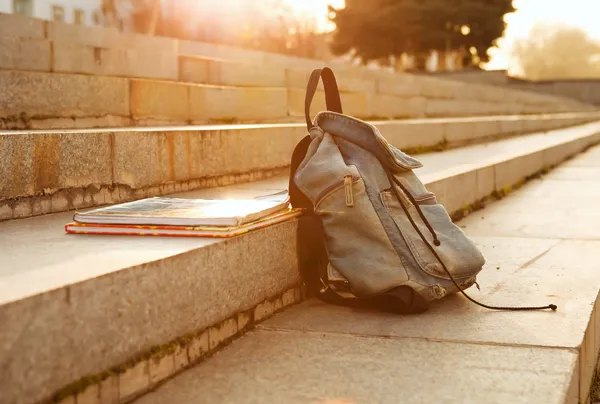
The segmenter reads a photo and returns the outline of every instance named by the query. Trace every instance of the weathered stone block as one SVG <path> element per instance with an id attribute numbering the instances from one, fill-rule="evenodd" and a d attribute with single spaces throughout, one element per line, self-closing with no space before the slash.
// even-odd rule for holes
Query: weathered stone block
<path id="1" fill-rule="evenodd" d="M 13 218 L 13 210 L 10 203 L 8 202 L 1 202 L 0 200 L 0 221 L 8 220 Z"/>
<path id="2" fill-rule="evenodd" d="M 495 167 L 484 167 L 477 170 L 477 181 L 476 196 L 475 200 L 480 200 L 492 194 L 495 189 Z"/>
<path id="3" fill-rule="evenodd" d="M 282 295 L 281 300 L 284 307 L 290 306 L 294 304 L 296 302 L 295 295 L 295 290 L 293 289 L 289 289 Z"/>
<path id="4" fill-rule="evenodd" d="M 236 334 L 238 330 L 237 325 L 237 318 L 231 318 L 226 320 L 217 326 L 209 328 L 209 348 L 211 351 L 218 347 L 222 343 L 230 338 Z"/>
<path id="5" fill-rule="evenodd" d="M 366 118 L 370 116 L 370 97 L 368 94 L 360 92 L 351 92 L 353 93 L 346 92 L 342 92 L 340 95 L 342 107 L 343 112 L 348 115 L 353 116 L 360 118 Z"/>
<path id="6" fill-rule="evenodd" d="M 174 357 L 173 353 L 170 353 L 165 356 L 158 358 L 150 358 L 148 362 L 149 362 L 149 370 L 150 384 L 154 384 L 163 380 L 171 376 L 174 372 Z"/>
<path id="7" fill-rule="evenodd" d="M 119 394 L 120 402 L 131 398 L 148 388 L 150 384 L 149 371 L 149 364 L 147 360 L 143 360 L 134 366 L 125 370 L 124 372 L 119 375 Z"/>
<path id="8" fill-rule="evenodd" d="M 305 90 L 301 89 L 287 89 L 288 96 L 287 97 L 288 112 L 289 116 L 296 117 L 304 117 L 305 113 L 304 111 L 305 97 Z M 326 110 L 325 93 L 321 90 L 317 90 L 314 96 L 310 109 L 311 113 L 311 117 L 314 117 L 318 112 Z"/>
<path id="9" fill-rule="evenodd" d="M 496 190 L 506 189 L 525 180 L 526 177 L 540 171 L 544 166 L 544 151 L 536 151 L 520 158 L 514 158 L 495 165 L 495 186 Z"/>
<path id="10" fill-rule="evenodd" d="M 499 121 L 499 125 L 501 133 L 506 134 L 517 134 L 523 132 L 523 121 L 519 118 L 507 118 Z"/>
<path id="11" fill-rule="evenodd" d="M 20 218 L 25 218 L 31 216 L 33 211 L 32 201 L 29 199 L 23 198 L 25 199 L 17 200 L 13 205 L 13 218 L 17 219 Z"/>
<path id="12" fill-rule="evenodd" d="M 60 400 L 59 404 L 77 404 L 76 399 L 77 398 L 73 395 L 65 397 L 61 400 Z"/>
<path id="13" fill-rule="evenodd" d="M 38 39 L 40 40 L 45 38 L 45 27 L 46 21 L 40 19 L 32 18 L 15 14 L 0 13 L 0 38 L 13 37 L 32 39 Z"/>
<path id="14" fill-rule="evenodd" d="M 197 178 L 221 176 L 231 174 L 248 173 L 288 166 L 289 162 L 289 157 L 298 141 L 305 135 L 305 128 L 299 127 L 273 128 L 254 128 L 225 131 L 221 130 L 207 131 L 194 134 L 188 134 L 189 138 L 182 147 L 181 153 L 178 148 L 176 154 L 180 156 L 180 161 L 189 164 L 189 178 Z"/>
<path id="15" fill-rule="evenodd" d="M 174 357 L 174 373 L 184 369 L 188 367 L 190 363 L 188 355 L 188 345 L 184 346 L 180 346 L 178 345 L 175 350 L 173 355 Z"/>
<path id="16" fill-rule="evenodd" d="M 129 86 L 127 80 L 120 78 L 50 73 L 15 71 L 0 71 L 0 117 L 15 117 L 24 114 L 29 117 L 44 117 L 48 118 L 69 117 L 96 117 L 109 115 L 118 116 L 129 116 Z"/>
<path id="17" fill-rule="evenodd" d="M 255 64 L 262 66 L 264 62 L 264 52 L 250 50 L 224 45 L 219 45 L 208 43 L 181 40 L 183 41 L 179 41 L 179 54 L 182 55 L 192 56 L 211 57 L 227 60 Z"/>
<path id="18" fill-rule="evenodd" d="M 361 93 L 372 94 L 376 93 L 377 89 L 377 81 L 371 78 L 355 73 L 354 74 L 348 73 L 342 73 L 336 77 L 338 85 L 340 91 L 344 92 L 355 93 Z"/>
<path id="19" fill-rule="evenodd" d="M 376 125 L 384 137 L 394 146 L 403 149 L 433 146 L 442 143 L 444 139 L 444 124 L 441 122 L 436 122 L 413 120 L 403 122 L 381 122 Z"/>
<path id="20" fill-rule="evenodd" d="M 5 163 L 0 166 L 0 198 L 48 192 L 63 188 L 71 188 L 86 187 L 90 185 L 108 185 L 112 183 L 110 133 L 88 133 L 84 135 L 76 135 L 68 133 L 37 133 L 35 134 L 22 134 L 10 136 L 0 136 L 0 158 Z M 46 211 L 51 207 L 48 199 L 48 208 L 40 207 L 41 211 Z"/>
<path id="21" fill-rule="evenodd" d="M 467 171 L 464 173 L 459 175 L 455 175 L 446 179 L 444 198 L 444 206 L 449 213 L 451 214 L 467 207 L 478 199 L 478 180 L 477 171 Z"/>
<path id="22" fill-rule="evenodd" d="M 51 47 L 49 41 L 41 39 L 32 39 L 9 36 L 2 36 L 0 33 L 0 69 L 12 70 L 45 71 L 50 71 L 51 65 Z"/>
<path id="23" fill-rule="evenodd" d="M 178 54 L 184 56 L 200 57 L 204 57 L 219 58 L 218 45 L 211 43 L 200 42 L 187 40 L 180 40 L 178 44 Z"/>
<path id="24" fill-rule="evenodd" d="M 422 83 L 412 76 L 399 73 L 394 75 L 389 75 L 389 77 L 382 77 L 377 80 L 377 93 L 397 96 L 402 97 L 417 97 L 421 95 L 422 91 Z"/>
<path id="25" fill-rule="evenodd" d="M 450 99 L 454 98 L 455 93 L 457 88 L 460 88 L 465 84 L 461 83 L 448 81 L 431 78 L 423 77 L 418 77 L 418 80 L 421 81 L 421 95 L 427 98 L 433 98 Z"/>
<path id="26" fill-rule="evenodd" d="M 115 404 L 119 403 L 119 375 L 114 375 L 109 377 L 101 382 L 99 387 L 100 391 L 100 400 L 101 404 Z"/>
<path id="27" fill-rule="evenodd" d="M 189 107 L 191 120 L 196 123 L 231 121 L 243 122 L 248 121 L 257 122 L 281 119 L 287 117 L 286 98 L 286 88 L 249 88 L 190 85 Z"/>
<path id="28" fill-rule="evenodd" d="M 190 343 L 188 348 L 189 358 L 189 362 L 192 363 L 196 362 L 198 360 L 209 351 L 209 331 L 205 331 L 199 335 L 195 336 Z"/>
<path id="29" fill-rule="evenodd" d="M 134 120 L 160 120 L 180 122 L 187 122 L 190 116 L 189 106 L 190 94 L 190 88 L 188 85 L 171 82 L 151 80 L 133 79 L 130 81 L 131 89 L 131 115 Z"/>
<path id="30" fill-rule="evenodd" d="M 270 301 L 265 301 L 261 303 L 254 309 L 254 320 L 256 321 L 260 321 L 265 318 L 271 316 L 274 312 L 274 306 L 272 302 Z"/>
<path id="31" fill-rule="evenodd" d="M 163 162 L 161 159 L 161 151 L 159 148 L 162 133 L 115 132 L 114 135 L 114 144 L 113 167 L 114 183 L 128 186 L 134 189 L 152 185 L 160 185 L 163 181 L 162 172 Z M 173 158 L 165 162 L 167 166 L 174 160 L 175 154 Z"/>
<path id="32" fill-rule="evenodd" d="M 32 195 L 35 189 L 34 172 L 35 151 L 32 146 L 34 142 L 34 135 L 30 134 L 15 134 L 11 135 L 0 135 L 0 176 L 0 199 L 9 198 L 26 195 Z"/>
<path id="33" fill-rule="evenodd" d="M 116 49 L 135 49 L 143 51 L 163 52 L 172 53 L 175 57 L 178 47 L 178 40 L 171 38 L 152 36 L 130 33 L 122 33 L 117 28 L 111 27 L 97 27 L 82 25 L 71 24 L 57 21 L 48 22 L 47 35 L 48 39 L 56 42 L 71 43 L 87 46 Z"/>
<path id="34" fill-rule="evenodd" d="M 83 392 L 77 394 L 76 400 L 77 404 L 101 404 L 100 389 L 100 384 L 92 384 L 86 388 Z"/>
<path id="35" fill-rule="evenodd" d="M 179 81 L 183 82 L 198 83 L 206 84 L 210 83 L 210 63 L 211 59 L 197 56 L 189 56 L 181 55 L 179 58 Z"/>
<path id="36" fill-rule="evenodd" d="M 106 47 L 114 48 L 121 47 L 128 49 L 137 50 L 142 52 L 159 53 L 164 53 L 169 55 L 174 58 L 176 63 L 177 58 L 177 54 L 179 47 L 179 40 L 170 37 L 154 36 L 136 33 L 121 33 L 118 37 L 119 44 L 112 44 Z"/>
<path id="37" fill-rule="evenodd" d="M 186 82 L 204 83 L 222 86 L 247 87 L 285 87 L 286 81 L 285 71 L 282 67 L 274 66 L 261 66 L 244 63 L 195 57 L 180 56 L 180 80 Z"/>
<path id="38" fill-rule="evenodd" d="M 310 75 L 310 71 L 294 68 L 287 68 L 286 71 L 286 87 L 292 89 L 305 89 L 308 83 Z"/>
<path id="39" fill-rule="evenodd" d="M 238 331 L 242 331 L 249 325 L 251 321 L 251 317 L 249 313 L 245 312 L 243 313 L 239 313 L 237 317 L 237 327 Z"/>
<path id="40" fill-rule="evenodd" d="M 384 94 L 375 94 L 370 97 L 370 115 L 373 117 L 398 118 L 418 118 L 424 116 L 427 101 L 423 98 L 419 97 L 411 98 L 404 98 L 396 96 Z"/>
<path id="41" fill-rule="evenodd" d="M 463 101 L 450 100 L 438 99 L 427 99 L 425 103 L 426 107 L 426 116 L 431 117 L 449 117 L 454 116 L 469 115 L 469 112 L 465 111 L 464 106 L 465 102 Z"/>
<path id="42" fill-rule="evenodd" d="M 448 122 L 444 124 L 444 136 L 447 142 L 458 144 L 473 141 L 480 141 L 491 136 L 498 135 L 500 132 L 499 124 L 497 120 L 493 119 L 476 119 L 478 120 Z"/>
<path id="43" fill-rule="evenodd" d="M 79 73 L 100 75 L 178 80 L 178 70 L 177 57 L 171 53 L 160 52 L 147 50 L 108 48 L 96 47 L 65 42 L 55 42 L 53 46 L 53 68 L 54 72 L 73 73 Z"/>

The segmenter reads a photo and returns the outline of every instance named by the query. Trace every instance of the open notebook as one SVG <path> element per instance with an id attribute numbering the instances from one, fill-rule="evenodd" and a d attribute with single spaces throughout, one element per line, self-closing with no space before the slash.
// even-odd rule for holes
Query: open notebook
<path id="1" fill-rule="evenodd" d="M 78 223 L 93 224 L 127 225 L 179 226 L 222 226 L 237 227 L 263 218 L 281 210 L 288 208 L 289 204 L 289 195 L 286 190 L 275 194 L 263 196 L 252 199 L 218 199 L 210 200 L 155 197 L 101 208 L 82 213 L 78 212 L 74 215 L 73 220 Z"/>

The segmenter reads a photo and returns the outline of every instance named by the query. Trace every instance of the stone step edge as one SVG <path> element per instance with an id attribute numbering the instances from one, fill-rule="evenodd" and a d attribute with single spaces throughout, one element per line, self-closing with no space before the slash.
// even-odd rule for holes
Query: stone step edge
<path id="1" fill-rule="evenodd" d="M 307 123 L 299 120 L 295 122 L 258 123 L 235 123 L 213 124 L 183 125 L 157 126 L 126 126 L 95 128 L 35 129 L 22 129 L 10 130 L 0 129 L 0 135 L 39 134 L 78 134 L 83 135 L 87 134 L 133 132 L 189 132 L 243 130 L 285 128 L 305 128 Z M 558 119 L 600 118 L 600 109 L 589 111 L 553 112 L 510 114 L 474 115 L 467 116 L 395 119 L 396 118 L 366 119 L 366 121 L 376 126 L 381 125 L 391 125 L 395 124 L 416 125 L 424 123 L 464 123 L 498 121 L 511 121 L 520 120 L 524 121 Z"/>
<path id="2" fill-rule="evenodd" d="M 60 64 L 56 66 L 54 54 L 57 50 L 53 40 L 47 40 L 47 60 L 40 63 L 45 66 L 41 68 L 24 67 L 18 64 L 0 67 L 0 71 L 31 72 L 35 73 L 80 75 L 84 76 L 117 78 L 129 80 L 147 80 L 180 84 L 196 84 L 210 86 L 246 88 L 283 88 L 293 90 L 304 90 L 311 70 L 296 66 L 287 66 L 277 65 L 268 67 L 278 71 L 282 79 L 264 82 L 260 80 L 244 80 L 237 82 L 213 82 L 207 77 L 202 80 L 192 78 L 186 73 L 185 64 L 193 61 L 229 65 L 235 68 L 262 68 L 260 64 L 244 62 L 209 56 L 160 53 L 156 56 L 172 58 L 166 66 L 163 64 L 161 73 L 128 71 L 133 66 L 120 65 L 117 70 L 123 69 L 119 72 L 112 71 L 92 71 L 99 65 L 89 66 L 91 50 L 96 50 L 120 53 L 118 49 L 64 43 L 58 41 L 59 59 L 65 59 L 64 49 L 73 48 L 67 51 L 70 60 L 73 56 L 72 52 L 80 52 L 78 56 L 82 58 L 82 64 L 77 66 Z M 489 86 L 482 87 L 482 83 L 460 83 L 445 79 L 420 76 L 411 76 L 409 80 L 401 73 L 394 73 L 396 77 L 389 77 L 369 71 L 363 72 L 340 69 L 340 91 L 344 93 L 357 93 L 361 92 L 403 97 L 423 97 L 434 100 L 455 100 L 503 103 L 518 100 L 525 105 L 550 105 L 560 103 L 583 106 L 590 105 L 567 97 L 561 97 L 554 94 L 543 94 L 511 88 L 504 88 Z M 405 87 L 416 86 L 417 91 L 391 92 L 380 89 L 391 80 L 400 79 Z M 499 96 L 480 96 L 485 90 L 509 95 L 509 100 Z M 444 84 L 446 89 L 439 93 L 430 90 L 434 82 Z M 350 83 L 356 80 L 371 83 L 366 86 L 345 84 L 346 79 Z M 467 97 L 463 87 L 473 88 L 479 91 L 469 91 Z M 322 62 L 316 61 L 314 68 Z M 474 95 L 478 98 L 468 98 Z"/>
<path id="3" fill-rule="evenodd" d="M 153 80 L 55 73 L 24 72 L 13 70 L 0 70 L 0 81 L 8 86 L 7 93 L 13 96 L 4 111 L 0 111 L 0 127 L 15 129 L 33 128 L 132 125 L 142 126 L 174 124 L 253 122 L 288 122 L 304 115 L 304 91 L 279 87 L 248 87 L 218 86 Z M 408 99 L 398 96 L 351 92 L 341 94 L 345 109 L 364 119 L 377 114 L 388 117 L 462 116 L 471 114 L 482 115 L 501 112 L 563 112 L 595 109 L 592 105 L 573 105 L 566 103 L 532 104 L 454 99 L 436 100 L 424 97 L 415 97 Z M 45 87 L 51 86 L 66 87 L 64 76 L 72 76 L 72 85 L 81 87 L 79 98 L 63 97 L 61 104 L 68 113 L 54 108 L 56 96 Z M 36 93 L 38 97 L 35 103 L 23 96 L 19 96 L 23 91 Z M 252 103 L 255 94 L 261 94 L 262 104 Z M 318 96 L 314 106 L 322 105 L 322 96 Z M 233 101 L 239 106 L 235 112 L 229 107 Z M 158 101 L 169 98 L 173 101 L 168 105 Z M 107 89 L 98 93 L 98 87 Z M 25 77 L 12 77 L 21 73 Z M 90 98 L 88 93 L 97 95 Z"/>
<path id="4" fill-rule="evenodd" d="M 168 181 L 164 183 L 139 187 L 119 183 L 105 184 L 91 184 L 81 187 L 50 187 L 32 195 L 27 195 L 5 198 L 0 198 L 0 222 L 4 221 L 38 216 L 72 210 L 103 206 L 156 196 L 161 196 L 175 193 L 262 180 L 286 173 L 290 164 L 281 164 L 273 167 L 256 169 L 243 173 L 229 173 L 177 181 Z M 442 134 L 442 141 L 422 137 L 424 142 L 421 146 L 405 148 L 395 142 L 391 143 L 411 156 L 436 151 L 442 151 L 469 145 L 494 141 L 528 134 L 532 132 L 526 128 L 519 132 L 503 131 L 500 124 L 497 133 L 456 141 L 448 141 L 446 134 Z M 538 120 L 530 119 L 531 122 L 547 122 L 544 118 L 551 120 L 565 118 L 565 123 L 557 123 L 543 130 L 558 130 L 572 125 L 571 119 L 583 119 L 577 125 L 600 118 L 600 113 L 581 113 L 577 114 L 540 115 Z M 463 119 L 447 121 L 470 125 L 496 121 L 492 117 L 485 119 Z M 62 134 L 62 131 L 34 131 L 32 135 Z M 72 130 L 74 136 L 96 135 L 98 131 L 80 133 Z M 415 120 L 407 125 L 429 124 L 430 120 Z M 396 123 L 403 125 L 404 121 L 388 121 L 387 124 L 392 125 Z M 513 121 L 512 116 L 507 116 L 505 120 L 500 120 L 496 122 Z M 432 124 L 445 123 L 445 120 L 431 121 Z M 99 131 L 113 136 L 110 130 Z M 292 128 L 302 128 L 303 123 Z M 19 136 L 10 131 L 9 136 Z M 268 126 L 271 130 L 278 127 Z M 156 133 L 163 133 L 158 129 Z"/>
<path id="5" fill-rule="evenodd" d="M 57 391 L 53 396 L 51 402 L 59 402 L 64 404 L 85 403 L 88 396 L 101 395 L 102 388 L 112 392 L 121 388 L 120 382 L 131 384 L 126 390 L 126 396 L 118 398 L 120 403 L 128 402 L 150 391 L 161 383 L 183 370 L 202 361 L 208 357 L 206 354 L 215 352 L 250 329 L 256 324 L 288 306 L 298 303 L 307 297 L 304 287 L 300 286 L 288 290 L 272 299 L 261 302 L 251 310 L 230 317 L 222 322 L 205 328 L 200 331 L 151 349 L 143 355 L 139 355 L 98 375 L 87 376 Z M 559 147 L 578 146 L 572 150 L 568 150 L 556 163 L 546 165 L 522 176 L 511 184 L 495 189 L 489 194 L 472 201 L 464 201 L 465 205 L 450 212 L 453 220 L 458 220 L 469 214 L 483 209 L 486 204 L 501 199 L 530 180 L 538 178 L 550 170 L 600 142 L 600 132 L 556 145 Z M 465 174 L 473 173 L 502 163 L 492 163 L 471 168 L 437 181 L 435 183 L 450 181 Z M 514 162 L 550 150 L 542 148 L 539 150 L 503 161 L 507 163 Z M 200 354 L 189 356 L 189 350 L 198 344 L 209 347 Z M 177 360 L 184 362 L 184 366 L 176 367 Z M 187 354 L 188 362 L 186 366 L 183 351 Z M 586 366 L 580 362 L 579 370 Z M 163 361 L 163 354 L 167 359 Z M 243 324 L 240 330 L 239 324 Z M 211 329 L 213 337 L 211 341 Z M 431 185 L 426 183 L 427 188 Z"/>
<path id="6" fill-rule="evenodd" d="M 66 386 L 53 394 L 48 403 L 80 404 L 102 402 L 121 403 L 130 402 L 156 388 L 167 380 L 209 358 L 215 353 L 253 329 L 255 325 L 269 318 L 275 314 L 302 301 L 307 297 L 304 285 L 298 285 L 266 300 L 245 311 L 235 314 L 220 322 L 195 332 L 187 334 L 165 344 L 153 347 L 145 353 L 136 356 L 99 374 L 86 376 Z"/>

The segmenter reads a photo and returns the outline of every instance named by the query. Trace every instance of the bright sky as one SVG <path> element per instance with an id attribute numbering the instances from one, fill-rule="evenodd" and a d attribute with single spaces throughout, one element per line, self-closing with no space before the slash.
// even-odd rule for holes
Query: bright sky
<path id="1" fill-rule="evenodd" d="M 294 9 L 296 13 L 314 18 L 316 16 L 319 29 L 323 30 L 327 30 L 331 28 L 331 23 L 328 18 L 328 5 L 331 5 L 336 8 L 340 8 L 344 6 L 346 0 L 282 0 Z"/>
<path id="2" fill-rule="evenodd" d="M 509 59 L 509 51 L 515 39 L 525 37 L 536 22 L 560 22 L 579 27 L 585 30 L 590 36 L 600 40 L 600 0 L 514 0 L 514 5 L 517 11 L 510 15 L 506 16 L 507 26 L 505 37 L 499 41 L 500 48 L 491 49 L 492 60 L 485 68 L 492 69 L 502 69 L 509 68 L 513 65 Z M 324 29 L 328 28 L 327 11 L 327 4 L 332 4 L 336 9 L 343 6 L 345 0 L 284 0 L 300 13 L 307 15 L 319 15 L 319 28 Z"/>
<path id="3" fill-rule="evenodd" d="M 509 68 L 513 65 L 509 59 L 509 51 L 516 38 L 526 37 L 529 31 L 536 22 L 558 22 L 579 27 L 583 29 L 592 37 L 600 40 L 600 24 L 598 20 L 600 13 L 600 0 L 514 0 L 514 7 L 518 10 L 510 15 L 506 16 L 507 28 L 505 35 L 499 42 L 500 48 L 490 50 L 492 58 L 486 69 L 502 69 Z"/>

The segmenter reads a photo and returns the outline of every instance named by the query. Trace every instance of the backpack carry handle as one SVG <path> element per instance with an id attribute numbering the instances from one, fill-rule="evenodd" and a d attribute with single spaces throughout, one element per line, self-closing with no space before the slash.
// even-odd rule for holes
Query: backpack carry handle
<path id="1" fill-rule="evenodd" d="M 320 79 L 322 79 L 324 86 L 327 110 L 343 114 L 340 95 L 336 79 L 333 72 L 330 68 L 326 67 L 322 69 L 314 69 L 311 74 L 307 87 L 305 99 L 305 116 L 308 130 L 315 126 L 314 125 L 310 116 L 310 107 L 316 91 Z"/>

